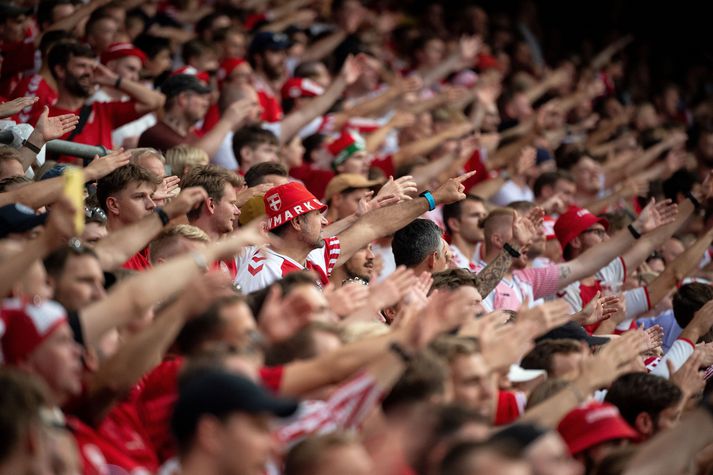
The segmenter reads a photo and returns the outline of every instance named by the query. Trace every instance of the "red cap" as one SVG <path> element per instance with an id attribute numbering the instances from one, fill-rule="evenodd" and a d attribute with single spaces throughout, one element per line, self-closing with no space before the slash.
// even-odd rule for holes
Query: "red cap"
<path id="1" fill-rule="evenodd" d="M 2 359 L 8 364 L 16 364 L 23 360 L 43 342 L 58 328 L 67 321 L 66 311 L 61 305 L 52 301 L 46 301 L 37 305 L 24 302 L 18 299 L 11 299 L 5 301 L 0 312 L 0 339 L 2 350 Z"/>
<path id="2" fill-rule="evenodd" d="M 502 66 L 498 60 L 494 56 L 487 54 L 483 53 L 478 56 L 476 65 L 480 71 L 484 71 L 490 69 L 494 69 L 502 71 Z"/>
<path id="3" fill-rule="evenodd" d="M 210 75 L 206 72 L 202 72 L 191 66 L 184 66 L 171 73 L 171 76 L 181 75 L 182 74 L 195 76 L 198 79 L 207 85 L 210 84 Z"/>
<path id="4" fill-rule="evenodd" d="M 605 218 L 600 218 L 594 215 L 586 209 L 579 208 L 573 205 L 563 214 L 558 218 L 554 225 L 554 231 L 563 249 L 576 237 L 596 223 L 600 223 L 606 228 L 608 228 L 608 222 Z"/>
<path id="5" fill-rule="evenodd" d="M 334 158 L 333 166 L 335 167 L 343 163 L 352 155 L 357 152 L 366 150 L 364 139 L 358 134 L 352 131 L 344 130 L 339 137 L 334 140 L 327 145 L 327 149 Z"/>
<path id="6" fill-rule="evenodd" d="M 108 62 L 126 57 L 134 56 L 141 60 L 142 65 L 146 63 L 147 58 L 146 54 L 141 50 L 137 48 L 131 43 L 120 43 L 113 43 L 101 54 L 101 62 L 106 65 Z"/>
<path id="7" fill-rule="evenodd" d="M 271 230 L 292 220 L 298 216 L 317 210 L 321 211 L 328 207 L 321 202 L 299 182 L 290 182 L 270 189 L 263 198 L 266 213 L 268 217 L 268 229 Z"/>
<path id="8" fill-rule="evenodd" d="M 289 99 L 306 98 L 320 96 L 324 93 L 324 89 L 314 81 L 307 78 L 300 78 L 294 77 L 288 79 L 283 85 L 281 89 L 281 95 L 283 99 Z"/>
<path id="9" fill-rule="evenodd" d="M 574 455 L 604 442 L 619 439 L 637 439 L 637 433 L 621 416 L 616 406 L 606 403 L 593 402 L 589 404 L 572 410 L 560 422 L 557 429 L 567 445 L 571 454 Z"/>
<path id="10" fill-rule="evenodd" d="M 224 59 L 221 63 L 218 70 L 218 79 L 220 82 L 224 81 L 229 78 L 233 71 L 238 67 L 246 62 L 246 60 L 242 58 L 230 57 Z"/>

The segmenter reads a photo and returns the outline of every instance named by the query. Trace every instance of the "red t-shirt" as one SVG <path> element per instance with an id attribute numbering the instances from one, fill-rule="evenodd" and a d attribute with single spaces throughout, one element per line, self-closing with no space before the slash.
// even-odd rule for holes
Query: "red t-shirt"
<path id="1" fill-rule="evenodd" d="M 221 117 L 220 110 L 217 104 L 212 104 L 209 108 L 203 120 L 203 124 L 200 130 L 200 136 L 204 135 L 210 131 L 219 121 Z"/>
<path id="2" fill-rule="evenodd" d="M 490 178 L 488 171 L 481 159 L 480 151 L 476 150 L 463 168 L 465 172 L 477 171 L 476 174 L 468 179 L 463 183 L 466 191 L 470 190 L 474 186 Z"/>
<path id="3" fill-rule="evenodd" d="M 113 149 L 112 137 L 111 136 L 113 130 L 137 119 L 145 114 L 139 114 L 136 110 L 136 103 L 132 101 L 114 101 L 112 102 L 95 102 L 91 105 L 92 110 L 82 131 L 73 138 L 72 141 L 78 143 L 96 146 L 102 145 L 108 149 Z M 67 114 L 74 114 L 79 115 L 81 109 L 73 110 L 67 110 L 59 108 L 55 106 L 51 106 L 49 115 L 53 116 Z M 68 132 L 62 139 L 66 139 L 72 132 Z"/>
<path id="4" fill-rule="evenodd" d="M 521 416 L 521 409 L 515 393 L 511 391 L 499 391 L 494 425 L 499 426 L 506 425 L 514 422 Z"/>
<path id="5" fill-rule="evenodd" d="M 14 89 L 11 94 L 10 98 L 25 97 L 30 97 L 34 96 L 40 98 L 35 104 L 24 109 L 12 118 L 19 123 L 26 123 L 35 124 L 43 110 L 44 106 L 53 106 L 56 102 L 58 98 L 57 91 L 51 87 L 43 77 L 37 73 L 23 78 Z"/>
<path id="6" fill-rule="evenodd" d="M 149 250 L 148 246 L 138 252 L 122 265 L 122 268 L 131 270 L 140 271 L 149 270 L 152 266 L 150 261 Z"/>
<path id="7" fill-rule="evenodd" d="M 317 198 L 321 200 L 324 196 L 327 184 L 335 175 L 334 171 L 316 169 L 309 163 L 305 163 L 298 167 L 291 168 L 289 172 L 292 177 L 302 181 L 307 189 Z"/>
<path id="8" fill-rule="evenodd" d="M 258 99 L 263 111 L 260 119 L 265 122 L 272 123 L 281 121 L 283 117 L 283 110 L 280 101 L 268 91 L 263 89 L 257 91 Z"/>
<path id="9" fill-rule="evenodd" d="M 150 443 L 140 420 L 133 401 L 122 401 L 114 406 L 102 422 L 99 428 L 99 435 L 119 450 L 137 464 L 146 469 L 151 473 L 156 473 L 159 467 L 158 457 Z"/>
<path id="10" fill-rule="evenodd" d="M 179 355 L 167 358 L 158 366 L 143 378 L 138 387 L 137 395 L 135 399 L 136 411 L 139 419 L 144 425 L 145 433 L 156 454 L 162 462 L 174 456 L 176 452 L 175 444 L 171 436 L 170 425 L 171 414 L 178 397 L 178 375 L 184 363 L 185 359 Z M 264 386 L 276 392 L 279 391 L 283 375 L 283 367 L 264 368 L 260 369 L 260 376 Z"/>
<path id="11" fill-rule="evenodd" d="M 21 78 L 20 74 L 34 68 L 35 52 L 34 40 L 31 37 L 19 42 L 5 43 L 0 43 L 0 53 L 3 57 L 2 68 L 0 72 L 0 95 L 8 97 L 12 97 L 10 94 L 17 85 Z"/>
<path id="12" fill-rule="evenodd" d="M 377 158 L 371 162 L 371 167 L 377 168 L 383 171 L 384 174 L 387 178 L 391 176 L 395 176 L 395 168 L 393 160 L 393 155 L 388 155 L 386 156 Z"/>

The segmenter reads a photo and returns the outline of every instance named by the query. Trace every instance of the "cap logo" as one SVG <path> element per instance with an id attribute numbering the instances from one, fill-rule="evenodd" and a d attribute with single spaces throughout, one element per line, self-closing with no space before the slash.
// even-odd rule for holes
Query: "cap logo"
<path id="1" fill-rule="evenodd" d="M 586 414 L 585 419 L 587 423 L 591 424 L 603 419 L 607 419 L 614 418 L 619 416 L 619 410 L 615 407 L 604 407 Z"/>
<path id="2" fill-rule="evenodd" d="M 582 209 L 578 211 L 577 214 L 578 217 L 582 217 L 591 213 L 586 209 Z"/>
<path id="3" fill-rule="evenodd" d="M 280 196 L 277 193 L 267 197 L 268 204 L 271 210 L 276 212 L 280 209 L 282 204 Z"/>

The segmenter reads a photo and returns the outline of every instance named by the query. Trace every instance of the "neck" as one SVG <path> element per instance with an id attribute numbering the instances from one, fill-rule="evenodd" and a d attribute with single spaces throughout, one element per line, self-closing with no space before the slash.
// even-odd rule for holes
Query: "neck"
<path id="1" fill-rule="evenodd" d="M 51 88 L 56 91 L 58 90 L 58 85 L 51 73 L 48 66 L 45 61 L 42 66 L 38 73 Z"/>
<path id="2" fill-rule="evenodd" d="M 192 125 L 188 123 L 188 122 L 183 115 L 174 111 L 166 111 L 165 116 L 164 114 L 163 122 L 173 129 L 178 133 L 183 136 L 187 135 Z"/>
<path id="3" fill-rule="evenodd" d="M 490 263 L 499 255 L 502 250 L 502 248 L 498 248 L 497 246 L 491 244 L 489 245 L 485 245 L 485 252 L 484 261 L 489 264 Z"/>
<path id="4" fill-rule="evenodd" d="M 223 234 L 215 230 L 210 221 L 208 217 L 203 214 L 200 215 L 198 219 L 193 222 L 190 222 L 190 224 L 199 228 L 204 231 L 213 242 L 219 240 Z"/>
<path id="5" fill-rule="evenodd" d="M 347 279 L 351 277 L 346 270 L 344 265 L 339 267 L 334 269 L 330 277 L 330 281 L 335 288 L 339 288 L 342 287 L 342 282 Z"/>
<path id="6" fill-rule="evenodd" d="M 181 468 L 180 469 L 180 475 L 217 475 L 219 471 L 215 464 L 215 458 L 203 453 L 195 453 L 195 451 L 190 454 L 180 459 Z"/>
<path id="7" fill-rule="evenodd" d="M 465 240 L 461 235 L 457 234 L 452 234 L 452 244 L 459 249 L 461 253 L 463 253 L 468 260 L 472 262 L 476 258 L 481 256 L 475 256 L 476 241 L 472 243 Z"/>
<path id="8" fill-rule="evenodd" d="M 311 248 L 307 248 L 301 241 L 295 241 L 284 239 L 280 246 L 272 246 L 272 249 L 279 254 L 289 257 L 301 265 L 305 264 L 307 256 L 312 250 Z"/>
<path id="9" fill-rule="evenodd" d="M 86 98 L 78 97 L 73 95 L 67 91 L 60 87 L 59 92 L 59 97 L 56 104 L 56 107 L 67 110 L 76 110 L 81 108 L 86 102 Z"/>
<path id="10" fill-rule="evenodd" d="M 108 232 L 111 232 L 116 231 L 124 227 L 125 225 L 119 218 L 114 215 L 109 215 L 107 216 L 107 220 L 106 227 Z"/>

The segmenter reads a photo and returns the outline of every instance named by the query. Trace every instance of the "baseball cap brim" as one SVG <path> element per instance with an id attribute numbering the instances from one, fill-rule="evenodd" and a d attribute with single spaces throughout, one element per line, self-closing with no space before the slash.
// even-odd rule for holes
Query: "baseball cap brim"
<path id="1" fill-rule="evenodd" d="M 9 234 L 16 233 L 24 233 L 32 229 L 45 223 L 47 218 L 47 213 L 36 215 L 31 209 L 19 204 L 12 204 L 0 207 L 0 238 L 3 238 Z"/>
<path id="2" fill-rule="evenodd" d="M 533 369 L 525 369 L 518 365 L 511 365 L 507 376 L 508 380 L 514 383 L 519 383 L 531 381 L 539 377 L 547 374 L 545 370 Z"/>
<path id="3" fill-rule="evenodd" d="M 566 442 L 571 454 L 574 455 L 604 442 L 620 439 L 635 440 L 638 438 L 637 432 L 633 429 L 622 419 L 617 418 L 612 420 L 606 427 L 596 430 L 592 430 L 585 433 L 580 437 L 574 440 Z"/>

